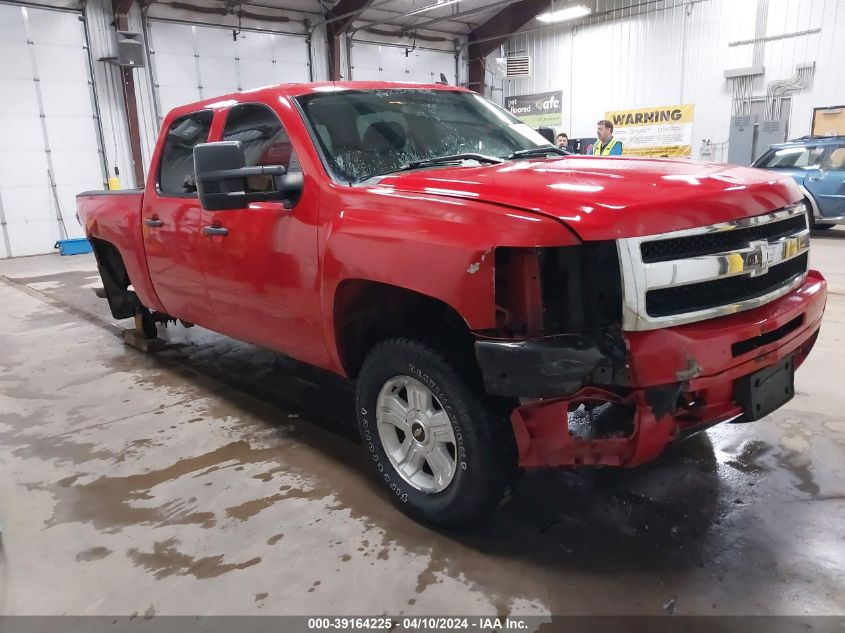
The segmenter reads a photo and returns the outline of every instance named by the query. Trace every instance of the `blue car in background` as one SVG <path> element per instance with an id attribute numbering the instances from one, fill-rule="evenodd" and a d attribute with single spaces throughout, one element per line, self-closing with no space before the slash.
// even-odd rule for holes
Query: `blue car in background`
<path id="1" fill-rule="evenodd" d="M 808 202 L 808 211 L 810 227 L 816 229 L 829 229 L 838 224 L 845 224 L 845 136 L 831 136 L 829 137 L 805 137 L 785 143 L 773 145 L 753 163 L 754 167 L 760 168 L 791 176 L 802 190 Z"/>

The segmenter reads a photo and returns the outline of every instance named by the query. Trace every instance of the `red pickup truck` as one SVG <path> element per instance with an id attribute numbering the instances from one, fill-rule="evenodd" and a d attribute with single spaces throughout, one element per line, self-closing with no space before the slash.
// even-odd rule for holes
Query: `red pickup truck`
<path id="1" fill-rule="evenodd" d="M 758 421 L 794 395 L 794 373 L 816 342 L 826 298 L 826 282 L 808 266 L 807 206 L 793 180 L 753 169 L 683 161 L 568 156 L 495 104 L 470 91 L 446 86 L 379 83 L 284 84 L 179 106 L 166 116 L 144 191 L 89 192 L 78 195 L 78 213 L 95 252 L 110 309 L 117 319 L 140 315 L 148 336 L 155 336 L 157 324 L 178 318 L 277 351 L 357 381 L 357 415 L 364 446 L 382 484 L 405 511 L 428 522 L 455 526 L 477 520 L 498 503 L 523 468 L 593 466 L 633 467 L 657 458 L 668 444 L 721 421 Z"/>

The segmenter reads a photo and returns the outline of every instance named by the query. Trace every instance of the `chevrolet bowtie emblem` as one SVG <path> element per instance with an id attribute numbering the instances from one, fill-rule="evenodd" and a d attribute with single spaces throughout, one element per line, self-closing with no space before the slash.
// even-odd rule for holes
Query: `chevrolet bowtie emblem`
<path id="1" fill-rule="evenodd" d="M 780 244 L 771 244 L 767 241 L 761 240 L 759 241 L 753 241 L 749 243 L 750 252 L 746 259 L 746 269 L 750 271 L 750 277 L 756 277 L 767 273 L 771 264 L 775 262 Z"/>

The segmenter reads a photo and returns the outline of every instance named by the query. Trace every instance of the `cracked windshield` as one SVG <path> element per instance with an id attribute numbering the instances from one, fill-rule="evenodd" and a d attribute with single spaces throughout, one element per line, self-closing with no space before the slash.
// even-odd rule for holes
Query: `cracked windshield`
<path id="1" fill-rule="evenodd" d="M 327 161 L 329 170 L 340 180 L 357 183 L 379 175 L 428 165 L 437 159 L 452 157 L 448 163 L 472 165 L 497 162 L 512 157 L 514 153 L 548 147 L 550 153 L 558 153 L 548 141 L 531 128 L 494 104 L 475 94 L 446 90 L 392 89 L 361 92 L 347 90 L 303 96 L 297 99 L 315 132 Z M 414 165 L 418 161 L 425 161 L 425 165 Z"/>

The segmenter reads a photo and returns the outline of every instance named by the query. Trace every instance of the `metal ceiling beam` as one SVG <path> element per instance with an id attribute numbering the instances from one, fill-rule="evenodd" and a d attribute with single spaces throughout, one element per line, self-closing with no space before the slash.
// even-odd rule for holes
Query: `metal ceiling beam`
<path id="1" fill-rule="evenodd" d="M 425 29 L 429 26 L 449 21 L 457 21 L 465 17 L 493 11 L 521 1 L 522 0 L 503 0 L 494 4 L 475 8 L 418 23 L 412 26 L 403 27 L 403 32 L 407 32 L 419 29 Z"/>
<path id="2" fill-rule="evenodd" d="M 134 77 L 132 68 L 123 66 L 119 70 L 122 82 L 125 112 L 129 136 L 132 163 L 135 186 L 140 188 L 144 186 L 144 173 L 142 159 L 140 127 Z M 134 0 L 112 0 L 113 23 L 115 30 L 128 31 L 129 27 L 128 15 Z M 111 72 L 107 68 L 105 72 Z"/>
<path id="3" fill-rule="evenodd" d="M 327 37 L 329 78 L 334 82 L 341 78 L 341 42 L 343 34 L 349 29 L 356 18 L 364 11 L 372 5 L 374 0 L 341 0 L 328 12 L 325 24 Z"/>
<path id="4" fill-rule="evenodd" d="M 469 87 L 482 94 L 486 92 L 484 58 L 507 40 L 510 35 L 526 25 L 539 14 L 551 8 L 552 4 L 551 0 L 521 0 L 506 7 L 471 32 L 468 37 L 469 75 Z"/>
<path id="5" fill-rule="evenodd" d="M 414 19 L 415 16 L 426 12 L 436 10 L 457 4 L 461 0 L 447 0 L 436 4 L 430 4 L 419 9 L 404 13 L 399 14 L 395 17 L 377 21 L 377 26 L 401 26 L 401 22 L 409 19 Z M 407 29 L 403 29 L 403 32 L 410 30 L 414 30 L 418 27 L 410 27 Z M 352 31 L 360 30 L 365 27 L 358 27 Z M 454 16 L 450 16 L 445 19 L 450 19 Z"/>
<path id="6" fill-rule="evenodd" d="M 346 31 L 361 13 L 372 5 L 374 0 L 340 0 L 337 5 L 330 10 L 326 23 L 327 29 L 337 35 L 339 35 Z"/>
<path id="7" fill-rule="evenodd" d="M 115 17 L 119 15 L 127 15 L 129 12 L 134 0 L 113 0 L 112 6 L 113 10 L 113 14 Z"/>

